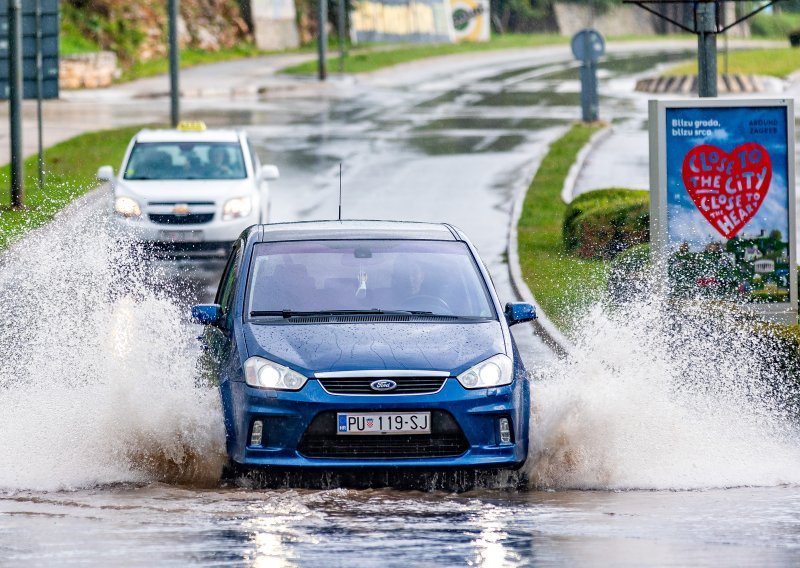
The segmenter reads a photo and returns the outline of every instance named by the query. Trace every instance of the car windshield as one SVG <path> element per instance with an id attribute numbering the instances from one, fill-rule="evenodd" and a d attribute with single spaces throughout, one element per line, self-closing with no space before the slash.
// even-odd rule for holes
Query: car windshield
<path id="1" fill-rule="evenodd" d="M 241 148 L 238 143 L 196 142 L 160 142 L 156 143 L 135 143 L 125 169 L 124 179 L 131 180 L 204 179 L 212 180 L 243 179 L 247 177 Z"/>
<path id="2" fill-rule="evenodd" d="M 467 246 L 463 242 L 407 240 L 314 241 L 264 243 L 255 245 L 248 287 L 248 314 L 253 317 L 332 312 L 411 312 L 421 316 L 442 315 L 470 318 L 494 318 L 495 314 L 485 283 Z"/>

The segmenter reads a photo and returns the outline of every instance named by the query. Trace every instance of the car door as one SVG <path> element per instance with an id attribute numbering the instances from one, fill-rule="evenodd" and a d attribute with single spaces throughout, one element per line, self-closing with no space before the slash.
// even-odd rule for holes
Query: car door
<path id="1" fill-rule="evenodd" d="M 221 278 L 214 303 L 221 305 L 222 317 L 220 323 L 215 326 L 206 326 L 203 338 L 205 349 L 206 360 L 204 366 L 212 370 L 208 375 L 213 383 L 220 384 L 229 379 L 239 370 L 241 366 L 238 360 L 238 351 L 233 344 L 234 316 L 237 284 L 241 270 L 243 244 L 241 238 L 233 246 Z"/>

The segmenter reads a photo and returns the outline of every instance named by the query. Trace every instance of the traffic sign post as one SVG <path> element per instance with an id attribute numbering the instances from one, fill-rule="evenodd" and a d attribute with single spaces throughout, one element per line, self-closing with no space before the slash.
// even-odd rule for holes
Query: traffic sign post
<path id="1" fill-rule="evenodd" d="M 581 93 L 582 121 L 587 122 L 593 122 L 599 119 L 599 102 L 597 76 L 597 64 L 600 58 L 604 54 L 605 46 L 603 36 L 596 30 L 588 28 L 580 31 L 574 35 L 571 41 L 572 52 L 576 59 L 581 61 L 580 77 L 581 81 Z"/>

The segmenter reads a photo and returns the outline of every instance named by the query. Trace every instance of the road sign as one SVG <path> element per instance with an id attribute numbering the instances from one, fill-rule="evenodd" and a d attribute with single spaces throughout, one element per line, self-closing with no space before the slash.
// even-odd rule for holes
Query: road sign
<path id="1" fill-rule="evenodd" d="M 596 72 L 598 59 L 605 53 L 605 44 L 602 35 L 596 30 L 588 28 L 575 33 L 571 41 L 572 51 L 575 57 L 582 62 L 580 71 L 582 118 L 583 122 L 593 122 L 599 119 L 599 101 Z"/>
<path id="2" fill-rule="evenodd" d="M 40 18 L 42 61 L 42 98 L 58 98 L 59 94 L 59 5 L 58 0 L 40 0 Z M 23 97 L 27 99 L 37 99 L 37 24 L 36 1 L 24 1 L 22 5 L 22 46 L 23 62 L 22 66 L 23 82 Z M 8 100 L 10 94 L 9 77 L 9 21 L 1 15 L 8 14 L 8 0 L 0 0 L 0 100 Z"/>
<path id="3" fill-rule="evenodd" d="M 588 28 L 575 33 L 571 41 L 571 45 L 572 51 L 576 59 L 586 62 L 597 62 L 602 55 L 604 55 L 605 49 L 605 44 L 602 35 L 596 30 Z"/>

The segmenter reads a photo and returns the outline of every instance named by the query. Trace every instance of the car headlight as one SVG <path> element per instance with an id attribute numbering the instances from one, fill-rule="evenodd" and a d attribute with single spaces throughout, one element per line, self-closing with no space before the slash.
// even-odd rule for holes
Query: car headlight
<path id="1" fill-rule="evenodd" d="M 239 197 L 228 200 L 224 203 L 223 210 L 223 220 L 230 220 L 247 216 L 252 212 L 252 199 L 249 197 Z"/>
<path id="2" fill-rule="evenodd" d="M 245 380 L 248 385 L 259 388 L 296 391 L 301 389 L 307 381 L 306 377 L 282 365 L 260 357 L 251 357 L 244 363 L 244 368 Z"/>
<path id="3" fill-rule="evenodd" d="M 114 208 L 116 213 L 121 216 L 128 218 L 139 217 L 141 214 L 141 209 L 137 201 L 129 197 L 123 196 L 118 196 L 115 200 Z"/>
<path id="4" fill-rule="evenodd" d="M 487 388 L 511 384 L 513 377 L 513 363 L 510 358 L 502 354 L 498 354 L 474 366 L 457 376 L 458 381 L 467 389 Z"/>

